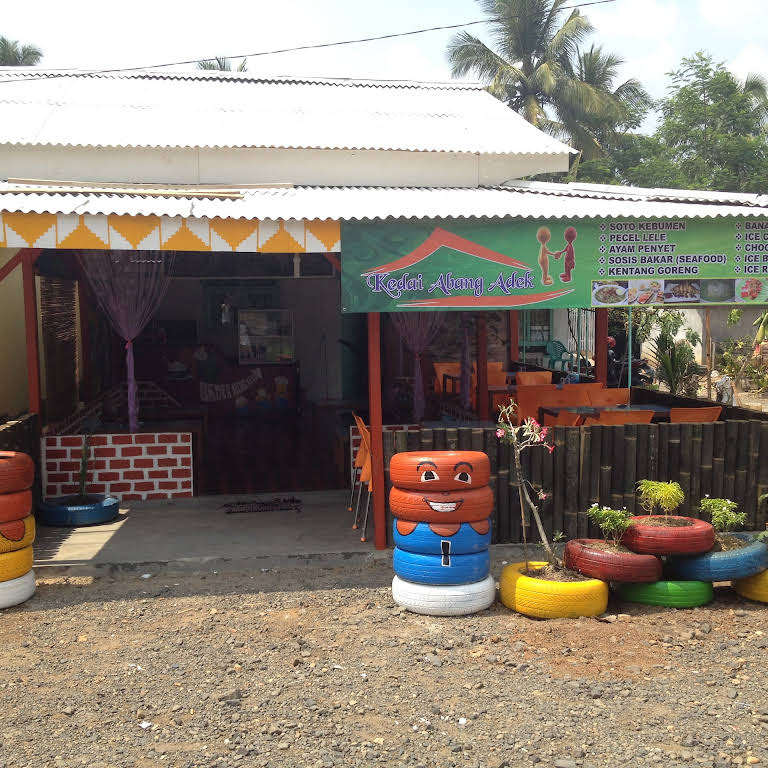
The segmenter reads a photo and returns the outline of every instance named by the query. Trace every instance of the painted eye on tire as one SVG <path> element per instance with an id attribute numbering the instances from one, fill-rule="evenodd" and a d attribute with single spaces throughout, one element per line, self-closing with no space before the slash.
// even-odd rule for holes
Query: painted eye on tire
<path id="1" fill-rule="evenodd" d="M 468 484 L 471 484 L 472 481 L 471 476 L 468 472 L 463 471 L 456 474 L 454 478 L 456 481 Z"/>
<path id="2" fill-rule="evenodd" d="M 429 482 L 439 480 L 439 476 L 435 471 L 431 470 L 425 470 L 421 475 L 421 482 Z"/>

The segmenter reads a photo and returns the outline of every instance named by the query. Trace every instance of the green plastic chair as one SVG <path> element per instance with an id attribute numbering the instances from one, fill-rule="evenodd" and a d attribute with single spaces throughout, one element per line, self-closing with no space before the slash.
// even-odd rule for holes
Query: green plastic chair
<path id="1" fill-rule="evenodd" d="M 574 366 L 574 355 L 567 350 L 563 343 L 557 340 L 552 340 L 547 343 L 545 348 L 549 358 L 548 368 L 552 370 L 558 370 L 565 371 Z"/>

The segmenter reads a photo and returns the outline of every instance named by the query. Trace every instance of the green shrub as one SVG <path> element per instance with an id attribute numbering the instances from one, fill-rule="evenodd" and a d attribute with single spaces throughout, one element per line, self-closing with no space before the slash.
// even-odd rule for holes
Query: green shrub
<path id="1" fill-rule="evenodd" d="M 742 513 L 736 512 L 737 504 L 729 499 L 715 498 L 709 498 L 708 496 L 701 500 L 700 510 L 709 515 L 712 525 L 718 532 L 725 533 L 730 532 L 738 526 L 743 526 L 746 521 L 746 513 Z"/>
<path id="2" fill-rule="evenodd" d="M 606 506 L 601 507 L 597 504 L 593 504 L 587 511 L 587 515 L 591 522 L 597 525 L 600 529 L 606 542 L 612 540 L 614 545 L 618 546 L 622 536 L 631 523 L 631 513 L 626 508 L 620 509 L 613 509 Z"/>
<path id="3" fill-rule="evenodd" d="M 645 479 L 638 482 L 637 486 L 641 505 L 649 514 L 653 514 L 654 510 L 658 508 L 665 517 L 673 512 L 686 500 L 681 487 L 678 482 L 664 482 Z"/>

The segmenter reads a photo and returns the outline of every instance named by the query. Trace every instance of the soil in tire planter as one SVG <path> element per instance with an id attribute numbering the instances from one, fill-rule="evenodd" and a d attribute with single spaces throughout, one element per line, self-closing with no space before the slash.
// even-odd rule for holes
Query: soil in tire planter
<path id="1" fill-rule="evenodd" d="M 663 565 L 660 558 L 652 554 L 642 554 L 636 553 L 623 546 L 616 547 L 603 541 L 587 539 L 574 539 L 565 544 L 564 563 L 569 567 L 579 571 L 587 576 L 608 581 L 638 583 L 647 583 L 657 581 L 662 578 Z"/>

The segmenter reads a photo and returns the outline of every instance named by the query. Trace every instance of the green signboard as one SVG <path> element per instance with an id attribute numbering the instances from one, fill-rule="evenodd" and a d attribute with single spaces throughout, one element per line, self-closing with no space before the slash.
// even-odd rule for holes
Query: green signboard
<path id="1" fill-rule="evenodd" d="M 342 308 L 344 312 L 378 312 L 485 309 L 675 305 L 758 304 L 768 303 L 768 219 L 719 218 L 713 219 L 466 220 L 462 219 L 370 222 L 342 222 Z"/>

